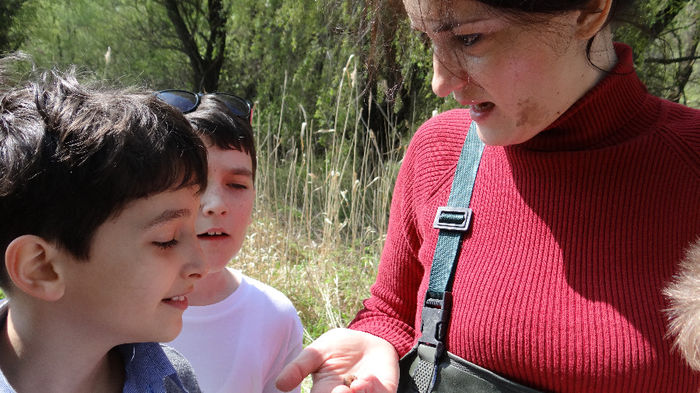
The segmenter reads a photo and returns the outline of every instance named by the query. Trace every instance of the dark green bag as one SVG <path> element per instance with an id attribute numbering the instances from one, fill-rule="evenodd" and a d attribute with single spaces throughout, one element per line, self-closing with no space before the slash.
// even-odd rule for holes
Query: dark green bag
<path id="1" fill-rule="evenodd" d="M 458 162 L 447 206 L 438 208 L 433 227 L 440 230 L 431 269 L 429 285 L 422 311 L 421 337 L 417 345 L 400 360 L 400 377 L 398 393 L 539 393 L 538 391 L 516 383 L 454 355 L 445 350 L 445 345 L 451 309 L 451 285 L 463 235 L 469 230 L 472 211 L 468 208 L 478 167 L 484 146 L 477 136 L 476 125 L 472 121 Z"/>
<path id="2" fill-rule="evenodd" d="M 539 393 L 541 392 L 509 380 L 484 368 L 467 361 L 446 351 L 444 357 L 437 366 L 435 378 L 431 392 L 440 393 Z M 435 356 L 435 348 L 425 345 L 419 345 L 414 348 L 400 360 L 400 374 L 399 393 L 427 393 L 432 378 L 433 368 L 432 360 Z"/>

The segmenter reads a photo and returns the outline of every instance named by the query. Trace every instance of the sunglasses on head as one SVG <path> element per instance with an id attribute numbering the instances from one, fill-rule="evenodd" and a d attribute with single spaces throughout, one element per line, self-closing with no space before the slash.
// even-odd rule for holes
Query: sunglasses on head
<path id="1" fill-rule="evenodd" d="M 178 109 L 183 113 L 188 113 L 194 111 L 199 105 L 201 101 L 201 97 L 205 95 L 209 95 L 213 96 L 220 101 L 225 104 L 231 113 L 252 123 L 252 118 L 253 104 L 248 100 L 232 94 L 220 92 L 208 93 L 194 93 L 189 91 L 176 89 L 169 89 L 156 92 L 155 97 Z"/>

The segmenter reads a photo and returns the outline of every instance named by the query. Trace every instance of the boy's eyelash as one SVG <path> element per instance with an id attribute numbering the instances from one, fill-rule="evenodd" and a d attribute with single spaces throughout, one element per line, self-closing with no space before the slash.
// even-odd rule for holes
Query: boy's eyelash
<path id="1" fill-rule="evenodd" d="M 174 247 L 179 242 L 175 239 L 172 239 L 172 240 L 165 242 L 154 242 L 154 244 L 158 247 L 162 249 L 168 249 Z"/>
<path id="2" fill-rule="evenodd" d="M 247 189 L 247 186 L 243 185 L 244 184 L 234 183 L 230 183 L 227 185 L 231 188 L 240 189 Z"/>

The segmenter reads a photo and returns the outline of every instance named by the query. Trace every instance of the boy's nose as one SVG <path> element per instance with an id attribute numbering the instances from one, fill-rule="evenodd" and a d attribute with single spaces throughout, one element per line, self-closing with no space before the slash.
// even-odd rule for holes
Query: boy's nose
<path id="1" fill-rule="evenodd" d="M 227 208 L 222 197 L 220 190 L 216 189 L 210 189 L 208 188 L 205 192 L 201 199 L 201 207 L 203 214 L 208 216 L 213 215 L 225 215 L 227 212 Z"/>
<path id="2" fill-rule="evenodd" d="M 209 265 L 206 262 L 200 245 L 196 238 L 190 250 L 190 255 L 188 255 L 188 262 L 183 269 L 183 273 L 186 278 L 190 278 L 197 279 L 201 278 L 207 274 L 209 269 Z"/>

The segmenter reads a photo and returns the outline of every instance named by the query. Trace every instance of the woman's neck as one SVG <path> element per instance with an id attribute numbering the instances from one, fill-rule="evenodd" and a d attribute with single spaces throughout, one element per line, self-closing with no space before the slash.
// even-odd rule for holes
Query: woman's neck
<path id="1" fill-rule="evenodd" d="M 614 68 L 618 61 L 613 42 L 613 35 L 610 27 L 608 25 L 595 36 L 591 44 L 589 52 L 589 59 L 592 67 L 596 69 L 598 75 L 597 78 L 591 87 L 595 86 L 598 83 Z"/>

